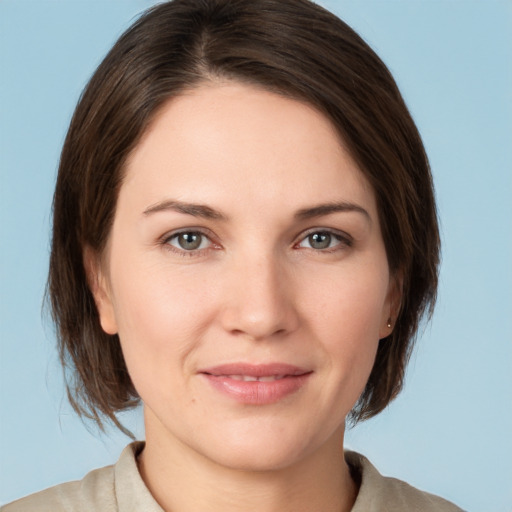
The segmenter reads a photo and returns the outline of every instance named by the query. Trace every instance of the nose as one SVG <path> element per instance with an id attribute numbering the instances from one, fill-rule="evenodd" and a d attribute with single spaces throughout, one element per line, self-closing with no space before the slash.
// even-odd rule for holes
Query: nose
<path id="1" fill-rule="evenodd" d="M 298 313 L 294 301 L 294 288 L 292 279 L 284 265 L 271 255 L 261 257 L 249 257 L 243 258 L 230 269 L 228 281 L 225 288 L 226 298 L 221 316 L 222 325 L 223 329 L 235 335 L 244 336 L 253 340 L 261 340 L 284 336 L 297 328 L 299 321 Z"/>

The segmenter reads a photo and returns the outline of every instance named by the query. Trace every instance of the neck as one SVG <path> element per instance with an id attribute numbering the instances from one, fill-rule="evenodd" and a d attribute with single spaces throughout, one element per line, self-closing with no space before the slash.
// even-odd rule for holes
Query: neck
<path id="1" fill-rule="evenodd" d="M 343 456 L 343 430 L 337 432 L 316 451 L 285 467 L 264 471 L 226 467 L 209 459 L 173 437 L 159 435 L 155 429 L 146 430 L 146 446 L 139 458 L 139 469 L 142 477 L 154 498 L 166 512 L 227 512 L 245 510 L 257 512 L 281 512 L 285 511 L 304 512 L 318 511 L 327 512 L 350 512 L 358 491 Z"/>

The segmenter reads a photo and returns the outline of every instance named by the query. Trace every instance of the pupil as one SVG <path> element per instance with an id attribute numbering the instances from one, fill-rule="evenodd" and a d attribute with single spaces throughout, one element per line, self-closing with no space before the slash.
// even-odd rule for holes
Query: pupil
<path id="1" fill-rule="evenodd" d="M 331 235 L 327 233 L 316 233 L 309 236 L 309 241 L 312 248 L 319 249 L 323 249 L 328 248 L 331 242 Z"/>
<path id="2" fill-rule="evenodd" d="M 201 242 L 201 235 L 196 233 L 184 233 L 180 234 L 178 240 L 180 246 L 184 249 L 188 250 L 192 250 L 196 249 L 200 246 Z"/>

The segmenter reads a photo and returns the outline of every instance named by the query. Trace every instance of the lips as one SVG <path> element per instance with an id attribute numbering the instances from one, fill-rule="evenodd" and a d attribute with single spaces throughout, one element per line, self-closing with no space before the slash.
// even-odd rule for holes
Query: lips
<path id="1" fill-rule="evenodd" d="M 215 390 L 240 403 L 254 405 L 263 405 L 275 403 L 300 390 L 306 383 L 313 371 L 287 364 L 277 363 L 255 365 L 243 363 L 235 363 L 203 369 L 199 372 Z"/>

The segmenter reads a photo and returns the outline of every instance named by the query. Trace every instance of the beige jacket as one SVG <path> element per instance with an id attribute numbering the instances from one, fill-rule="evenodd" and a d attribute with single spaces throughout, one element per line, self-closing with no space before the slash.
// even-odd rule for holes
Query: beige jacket
<path id="1" fill-rule="evenodd" d="M 129 445 L 125 448 L 116 464 L 90 472 L 80 481 L 66 483 L 44 490 L 1 507 L 2 512 L 163 512 L 146 487 L 138 471 L 135 455 L 143 448 L 143 443 L 137 442 Z M 346 452 L 346 459 L 350 466 L 361 475 L 361 484 L 358 496 L 351 512 L 461 512 L 461 509 L 441 498 L 418 490 L 403 482 L 392 478 L 383 477 L 365 457 L 354 452 Z"/>

